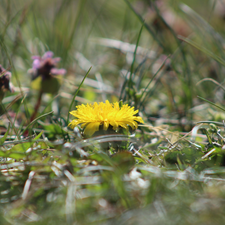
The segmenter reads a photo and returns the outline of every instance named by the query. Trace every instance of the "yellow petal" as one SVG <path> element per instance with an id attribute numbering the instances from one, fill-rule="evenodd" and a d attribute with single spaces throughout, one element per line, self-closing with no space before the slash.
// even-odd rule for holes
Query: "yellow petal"
<path id="1" fill-rule="evenodd" d="M 96 123 L 89 123 L 86 127 L 84 131 L 84 135 L 91 136 L 97 131 L 99 130 L 100 123 L 98 122 L 94 122 Z"/>
<path id="2" fill-rule="evenodd" d="M 73 129 L 75 129 L 73 128 L 79 124 L 79 121 L 78 120 L 74 120 L 70 122 L 68 126 L 72 128 Z"/>

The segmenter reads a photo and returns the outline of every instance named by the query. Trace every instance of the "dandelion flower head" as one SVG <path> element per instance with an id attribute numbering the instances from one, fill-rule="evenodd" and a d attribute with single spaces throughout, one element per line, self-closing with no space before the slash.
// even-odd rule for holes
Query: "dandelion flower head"
<path id="1" fill-rule="evenodd" d="M 137 122 L 144 123 L 140 116 L 135 116 L 138 112 L 138 110 L 134 110 L 134 107 L 130 107 L 127 103 L 120 107 L 118 102 L 114 103 L 110 103 L 107 99 L 105 103 L 102 102 L 98 103 L 84 105 L 84 104 L 77 106 L 77 110 L 71 111 L 70 113 L 77 118 L 73 120 L 69 125 L 72 129 L 76 126 L 80 124 L 82 128 L 85 128 L 84 135 L 91 136 L 97 131 L 98 131 L 100 126 L 102 126 L 104 131 L 109 128 L 110 124 L 115 131 L 120 127 L 127 129 L 129 125 L 133 129 L 137 129 L 138 125 Z"/>

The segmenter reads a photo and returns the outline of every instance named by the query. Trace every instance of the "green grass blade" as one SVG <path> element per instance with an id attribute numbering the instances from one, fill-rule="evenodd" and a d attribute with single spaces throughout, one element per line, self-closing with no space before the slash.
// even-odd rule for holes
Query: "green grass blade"
<path id="1" fill-rule="evenodd" d="M 6 139 L 10 129 L 10 124 L 6 132 L 2 138 L 0 140 L 0 146 L 3 145 Z"/>
<path id="2" fill-rule="evenodd" d="M 164 61 L 163 63 L 154 75 L 146 86 L 144 90 L 141 95 L 140 99 L 141 99 L 139 106 L 140 107 L 142 107 L 143 106 L 146 99 L 150 94 L 149 93 L 153 91 L 151 89 L 148 93 L 147 90 L 148 88 L 152 82 L 161 70 L 165 64 L 166 60 L 170 57 L 167 57 Z M 145 93 L 145 97 L 144 95 Z"/>
<path id="3" fill-rule="evenodd" d="M 134 85 L 133 78 L 134 67 L 136 56 L 137 50 L 139 43 L 144 24 L 143 23 L 139 32 L 135 48 L 134 52 L 133 59 L 130 70 L 130 75 L 128 83 L 128 88 L 131 89 L 132 89 Z M 131 97 L 129 93 L 131 92 L 128 89 L 128 99 L 131 99 Z M 121 89 L 124 90 L 126 89 Z M 126 80 L 125 81 L 126 83 Z"/>
<path id="4" fill-rule="evenodd" d="M 32 125 L 38 120 L 53 113 L 53 111 L 46 113 L 42 115 L 41 115 L 33 120 L 33 121 L 30 122 L 22 132 L 22 134 Z"/>
<path id="5" fill-rule="evenodd" d="M 189 39 L 190 38 L 184 38 L 186 37 L 179 36 L 179 38 L 192 46 L 204 53 L 208 56 L 210 57 L 224 66 L 225 66 L 225 61 L 220 57 L 214 54 L 214 53 L 207 49 L 201 46 L 195 42 Z"/>
<path id="6" fill-rule="evenodd" d="M 137 50 L 139 43 L 140 39 L 144 24 L 143 23 L 139 32 L 135 48 L 133 59 L 131 66 L 130 73 L 130 83 L 132 80 L 132 76 L 134 69 L 134 65 L 136 57 Z"/>
<path id="7" fill-rule="evenodd" d="M 128 0 L 124 0 L 125 2 L 131 10 L 137 17 L 142 24 L 143 24 L 146 29 L 151 35 L 159 45 L 161 47 L 165 50 L 165 47 L 161 41 L 157 38 L 155 33 L 145 22 L 141 15 L 137 13 L 133 7 Z"/>
<path id="8" fill-rule="evenodd" d="M 197 97 L 204 101 L 220 109 L 225 112 L 225 108 L 222 107 L 217 105 L 214 103 L 202 97 L 199 96 Z"/>
<path id="9" fill-rule="evenodd" d="M 69 114 L 71 110 L 75 99 L 80 89 L 86 78 L 91 70 L 92 67 L 90 67 L 83 79 L 80 84 L 76 92 L 75 93 L 70 105 L 68 112 L 67 119 L 67 125 L 69 121 Z"/>
<path id="10" fill-rule="evenodd" d="M 211 78 L 205 78 L 203 79 L 196 84 L 197 85 L 198 85 L 203 82 L 205 81 L 209 81 L 217 85 L 225 92 L 225 88 L 218 82 L 215 80 Z"/>

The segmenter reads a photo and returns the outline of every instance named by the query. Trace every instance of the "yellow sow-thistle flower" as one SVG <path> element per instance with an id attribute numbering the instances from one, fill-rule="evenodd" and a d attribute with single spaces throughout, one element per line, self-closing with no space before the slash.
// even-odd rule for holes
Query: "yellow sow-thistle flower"
<path id="1" fill-rule="evenodd" d="M 103 102 L 97 103 L 84 105 L 84 104 L 77 106 L 77 110 L 71 111 L 70 113 L 77 118 L 73 120 L 69 125 L 72 129 L 76 126 L 80 124 L 82 128 L 85 128 L 84 135 L 91 136 L 97 131 L 98 131 L 100 126 L 102 126 L 104 131 L 109 128 L 110 124 L 115 131 L 120 127 L 127 129 L 129 125 L 133 129 L 137 129 L 138 125 L 137 122 L 144 123 L 140 116 L 133 116 L 138 113 L 138 110 L 134 110 L 134 107 L 130 107 L 127 103 L 120 108 L 118 102 L 112 104 L 107 100 L 104 104 Z"/>

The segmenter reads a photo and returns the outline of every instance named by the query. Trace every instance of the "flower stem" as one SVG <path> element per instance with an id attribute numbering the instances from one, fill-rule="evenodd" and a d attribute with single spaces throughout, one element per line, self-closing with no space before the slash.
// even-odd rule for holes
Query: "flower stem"
<path id="1" fill-rule="evenodd" d="M 35 119 L 38 111 L 41 104 L 41 101 L 43 92 L 41 91 L 40 90 L 36 105 L 35 106 L 34 111 L 30 119 L 30 123 Z M 29 132 L 27 129 L 24 133 L 24 135 L 26 138 L 29 134 Z"/>
<path id="2" fill-rule="evenodd" d="M 41 91 L 40 90 L 37 102 L 35 106 L 34 111 L 30 119 L 30 123 L 31 122 L 35 119 L 39 108 L 41 104 L 41 101 L 43 92 Z"/>

